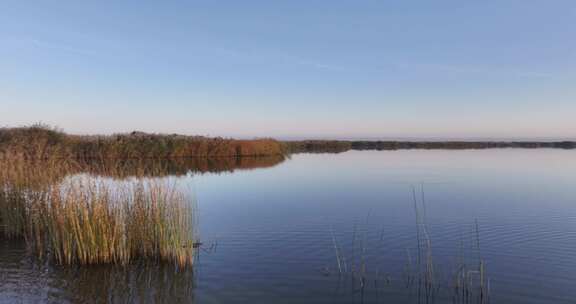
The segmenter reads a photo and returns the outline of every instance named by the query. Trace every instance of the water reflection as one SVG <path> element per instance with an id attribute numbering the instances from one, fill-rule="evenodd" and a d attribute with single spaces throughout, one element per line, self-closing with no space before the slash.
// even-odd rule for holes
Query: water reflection
<path id="1" fill-rule="evenodd" d="M 272 167 L 282 163 L 286 158 L 282 156 L 272 156 L 268 157 L 231 157 L 209 158 L 184 158 L 162 159 L 103 159 L 79 162 L 73 166 L 77 173 L 91 173 L 97 175 L 109 176 L 119 178 L 124 178 L 132 176 L 149 176 L 153 177 L 172 176 L 179 176 L 186 175 L 190 173 L 231 173 L 238 170 L 247 170 Z"/>
<path id="2" fill-rule="evenodd" d="M 39 261 L 29 254 L 23 241 L 11 241 L 3 240 L 0 244 L 0 303 L 194 303 L 194 295 L 195 281 L 193 269 L 176 269 L 173 265 L 161 264 L 131 264 L 125 267 L 107 265 L 84 267 L 73 267 L 55 266 Z"/>
<path id="3" fill-rule="evenodd" d="M 195 285 L 194 274 L 191 269 L 176 269 L 173 265 L 159 264 L 133 264 L 126 267 L 118 267 L 106 265 L 86 268 L 82 267 L 74 269 L 66 268 L 57 269 L 53 274 L 59 278 L 59 287 L 65 298 L 77 303 L 194 303 L 194 289 Z"/>

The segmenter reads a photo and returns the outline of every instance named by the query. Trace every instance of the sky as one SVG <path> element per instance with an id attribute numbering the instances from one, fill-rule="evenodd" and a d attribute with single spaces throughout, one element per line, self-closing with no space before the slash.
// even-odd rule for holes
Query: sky
<path id="1" fill-rule="evenodd" d="M 232 137 L 321 138 L 359 138 L 566 139 L 576 139 L 576 0 L 404 1 L 295 1 L 52 1 L 2 0 L 0 4 L 0 126 L 10 127 L 42 122 L 75 134 L 108 134 L 134 131 L 191 134 Z"/>

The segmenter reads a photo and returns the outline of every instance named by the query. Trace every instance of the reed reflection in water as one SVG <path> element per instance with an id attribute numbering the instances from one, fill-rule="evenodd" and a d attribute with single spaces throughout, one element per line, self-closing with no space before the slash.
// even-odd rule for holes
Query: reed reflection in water
<path id="1" fill-rule="evenodd" d="M 0 285 L 1 303 L 195 303 L 194 290 L 196 283 L 193 269 L 177 269 L 172 265 L 164 263 L 134 263 L 124 266 L 113 265 L 75 266 L 57 266 L 46 263 L 42 263 L 29 253 L 23 240 L 0 241 Z"/>

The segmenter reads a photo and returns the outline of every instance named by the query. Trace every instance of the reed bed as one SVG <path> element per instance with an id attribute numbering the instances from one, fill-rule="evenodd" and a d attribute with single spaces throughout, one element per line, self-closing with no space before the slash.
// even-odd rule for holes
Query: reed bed
<path id="1" fill-rule="evenodd" d="M 262 139 L 238 140 L 227 138 L 214 138 L 199 136 L 189 136 L 173 134 L 149 134 L 137 131 L 125 134 L 80 136 L 67 134 L 60 130 L 44 124 L 35 124 L 26 127 L 8 128 L 0 128 L 0 160 L 18 159 L 29 160 L 45 160 L 55 158 L 72 160 L 77 159 L 161 159 L 185 157 L 210 157 L 281 156 L 285 155 L 285 148 L 284 144 L 273 139 Z"/>
<path id="2" fill-rule="evenodd" d="M 90 175 L 78 175 L 61 179 L 67 165 L 35 166 L 16 164 L 0 164 L 0 236 L 11 238 L 24 238 L 29 246 L 39 257 L 53 260 L 60 264 L 96 264 L 109 263 L 125 265 L 138 259 L 171 262 L 183 267 L 192 265 L 195 249 L 195 221 L 193 215 L 194 204 L 175 183 L 164 179 L 155 179 L 136 177 L 122 181 L 115 181 Z"/>

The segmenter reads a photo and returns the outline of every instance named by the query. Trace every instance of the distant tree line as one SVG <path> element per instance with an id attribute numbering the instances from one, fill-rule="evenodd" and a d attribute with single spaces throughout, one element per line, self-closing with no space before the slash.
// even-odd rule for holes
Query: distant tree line
<path id="1" fill-rule="evenodd" d="M 524 148 L 528 149 L 541 148 L 576 149 L 576 142 L 570 141 L 545 142 L 527 141 L 420 141 L 349 141 L 327 140 L 306 140 L 304 141 L 288 141 L 284 142 L 287 151 L 291 153 L 300 153 L 304 152 L 309 153 L 338 153 L 350 150 L 391 150 L 414 149 L 444 149 L 451 150 L 474 149 L 507 148 Z"/>

